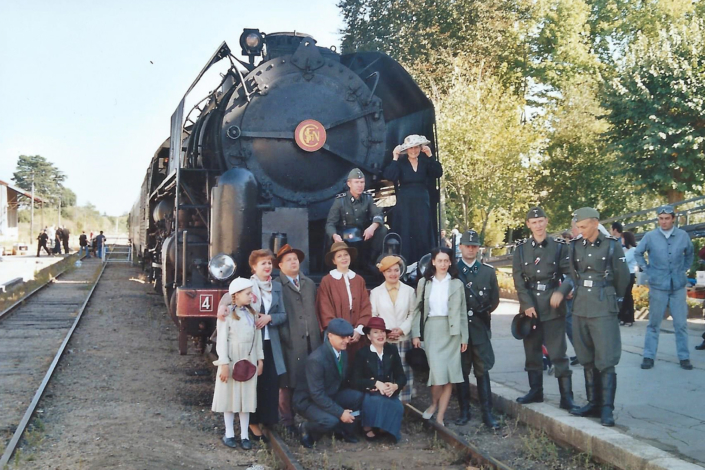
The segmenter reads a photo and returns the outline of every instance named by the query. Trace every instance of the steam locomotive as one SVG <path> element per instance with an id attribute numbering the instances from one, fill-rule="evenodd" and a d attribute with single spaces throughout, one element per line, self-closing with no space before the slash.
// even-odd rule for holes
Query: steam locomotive
<path id="1" fill-rule="evenodd" d="M 383 168 L 391 161 L 393 148 L 410 133 L 427 135 L 435 154 L 435 115 L 433 105 L 399 63 L 379 52 L 364 52 L 340 55 L 334 48 L 319 47 L 311 36 L 297 32 L 266 34 L 256 29 L 245 29 L 239 40 L 243 55 L 250 60 L 238 60 L 224 41 L 193 82 L 171 118 L 171 135 L 156 151 L 148 167 L 138 200 L 133 206 L 129 221 L 133 251 L 146 269 L 157 291 L 162 292 L 169 312 L 179 329 L 179 353 L 186 354 L 189 336 L 200 339 L 202 347 L 214 328 L 218 301 L 227 290 L 228 282 L 236 276 L 251 276 L 248 260 L 250 251 L 285 240 L 308 254 L 301 270 L 313 277 L 327 272 L 323 262 L 326 246 L 324 224 L 335 195 L 345 190 L 348 171 L 356 167 L 364 171 L 368 189 L 378 199 L 393 200 L 394 186 L 381 178 Z M 231 64 L 218 86 L 185 114 L 185 99 L 207 71 L 223 59 Z M 438 228 L 438 193 L 434 182 L 430 182 L 435 224 Z M 393 208 L 385 210 L 393 218 Z"/>

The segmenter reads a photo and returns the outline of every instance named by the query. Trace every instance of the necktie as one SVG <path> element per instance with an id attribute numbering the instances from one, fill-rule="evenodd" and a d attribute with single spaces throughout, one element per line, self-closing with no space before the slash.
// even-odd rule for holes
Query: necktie
<path id="1" fill-rule="evenodd" d="M 299 282 L 297 278 L 296 277 L 293 281 L 296 288 L 299 289 L 300 289 L 300 287 Z"/>
<path id="2" fill-rule="evenodd" d="M 342 376 L 342 354 L 339 354 L 337 359 L 337 363 L 336 364 L 340 375 Z"/>

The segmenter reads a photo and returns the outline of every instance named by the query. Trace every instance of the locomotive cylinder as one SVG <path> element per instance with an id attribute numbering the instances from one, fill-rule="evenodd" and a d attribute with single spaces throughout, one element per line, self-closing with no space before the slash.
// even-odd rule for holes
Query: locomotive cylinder
<path id="1" fill-rule="evenodd" d="M 216 186 L 211 189 L 211 235 L 209 249 L 210 259 L 221 252 L 233 257 L 237 265 L 236 276 L 250 277 L 251 273 L 248 263 L 249 254 L 253 251 L 260 248 L 261 214 L 257 206 L 259 190 L 255 176 L 249 170 L 242 168 L 232 168 L 221 175 Z"/>

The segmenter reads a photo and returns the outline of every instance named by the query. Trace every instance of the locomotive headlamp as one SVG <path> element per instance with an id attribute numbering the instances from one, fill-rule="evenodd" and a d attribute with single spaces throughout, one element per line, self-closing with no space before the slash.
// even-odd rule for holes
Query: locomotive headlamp
<path id="1" fill-rule="evenodd" d="M 211 258 L 208 264 L 208 270 L 212 277 L 220 281 L 225 281 L 231 278 L 234 274 L 237 266 L 232 257 L 223 253 L 221 253 Z"/>
<path id="2" fill-rule="evenodd" d="M 244 29 L 244 30 L 240 38 L 240 44 L 242 48 L 242 54 L 250 56 L 260 56 L 264 45 L 264 38 L 262 33 L 257 29 Z"/>

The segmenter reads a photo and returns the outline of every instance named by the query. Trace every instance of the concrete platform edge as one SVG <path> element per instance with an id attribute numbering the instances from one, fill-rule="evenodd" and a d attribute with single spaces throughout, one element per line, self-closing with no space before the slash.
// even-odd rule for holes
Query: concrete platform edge
<path id="1" fill-rule="evenodd" d="M 705 467 L 683 460 L 665 451 L 621 432 L 616 428 L 606 428 L 594 419 L 576 417 L 550 403 L 540 403 L 528 405 L 521 405 L 514 400 L 524 393 L 496 382 L 492 382 L 493 407 L 529 426 L 543 431 L 556 441 L 590 455 L 597 460 L 621 470 L 703 470 Z M 477 399 L 477 390 L 471 379 L 472 396 Z"/>

